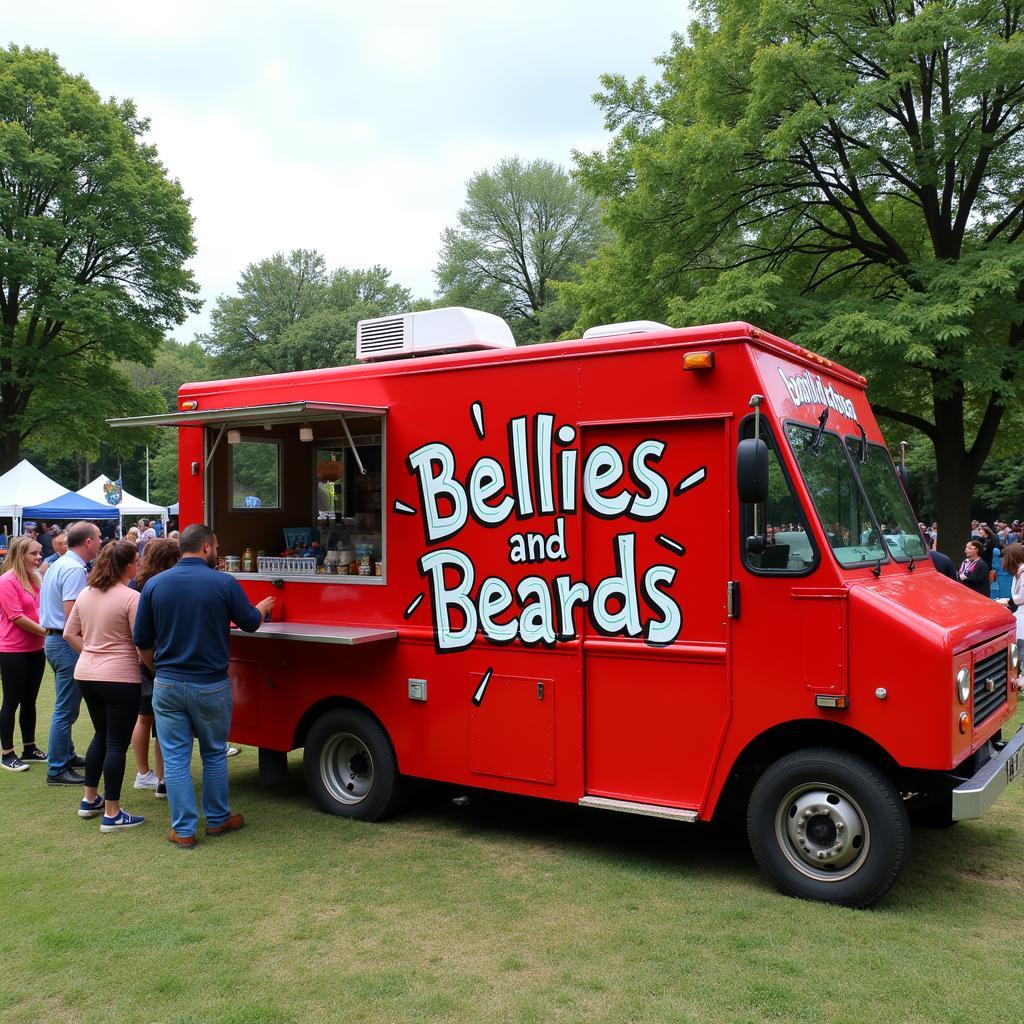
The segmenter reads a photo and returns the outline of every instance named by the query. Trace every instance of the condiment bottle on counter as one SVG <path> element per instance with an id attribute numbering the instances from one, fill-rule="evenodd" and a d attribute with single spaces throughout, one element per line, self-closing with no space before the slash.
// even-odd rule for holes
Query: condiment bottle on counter
<path id="1" fill-rule="evenodd" d="M 254 571 L 255 565 L 255 555 L 253 550 L 251 547 L 247 547 L 243 553 L 242 562 L 242 571 L 246 572 L 250 572 Z"/>

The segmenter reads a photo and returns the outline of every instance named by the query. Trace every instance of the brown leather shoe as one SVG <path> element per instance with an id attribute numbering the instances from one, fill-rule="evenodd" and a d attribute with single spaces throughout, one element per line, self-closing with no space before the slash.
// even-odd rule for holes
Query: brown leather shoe
<path id="1" fill-rule="evenodd" d="M 210 837 L 224 835 L 241 829 L 245 825 L 245 820 L 242 814 L 238 813 L 232 813 L 227 820 L 220 825 L 206 828 L 206 835 Z"/>
<path id="2" fill-rule="evenodd" d="M 174 830 L 170 830 L 167 837 L 170 842 L 179 848 L 190 849 L 196 846 L 197 840 L 197 836 L 180 836 Z"/>

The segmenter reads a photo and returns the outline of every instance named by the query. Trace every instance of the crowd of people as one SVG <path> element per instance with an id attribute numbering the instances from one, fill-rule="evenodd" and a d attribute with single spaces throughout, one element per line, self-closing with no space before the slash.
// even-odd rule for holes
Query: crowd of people
<path id="1" fill-rule="evenodd" d="M 169 801 L 171 827 L 167 838 L 182 849 L 197 843 L 199 812 L 191 777 L 192 746 L 197 739 L 202 762 L 202 812 L 207 836 L 225 835 L 244 826 L 244 816 L 232 811 L 228 797 L 227 740 L 231 717 L 231 689 L 228 677 L 229 624 L 253 633 L 271 613 L 273 596 L 252 606 L 235 577 L 217 571 L 217 538 L 207 526 L 195 524 L 161 537 L 153 524 L 142 521 L 122 538 L 107 536 L 92 522 L 78 522 L 63 531 L 26 524 L 26 532 L 10 543 L 0 573 L 0 766 L 18 774 L 45 762 L 48 785 L 83 787 L 77 814 L 86 819 L 100 817 L 100 832 L 121 832 L 143 824 L 145 817 L 130 813 L 121 803 L 128 747 L 132 747 L 136 762 L 135 789 L 149 789 Z M 936 549 L 937 528 L 919 524 L 937 570 L 977 592 L 1005 603 L 1017 618 L 1017 644 L 1024 656 L 1024 525 L 975 522 L 959 568 Z M 37 744 L 36 703 L 47 661 L 55 676 L 55 701 L 46 752 Z M 83 759 L 75 750 L 71 732 L 84 699 L 95 733 Z M 16 718 L 23 738 L 20 756 L 14 743 Z"/>
<path id="2" fill-rule="evenodd" d="M 230 809 L 226 763 L 231 712 L 231 687 L 227 677 L 229 624 L 254 632 L 274 607 L 273 596 L 252 606 L 235 577 L 217 571 L 217 539 L 211 530 L 199 523 L 164 538 L 140 529 L 137 540 L 130 529 L 123 539 L 104 539 L 95 523 L 77 522 L 65 532 L 66 547 L 41 575 L 44 547 L 35 529 L 11 541 L 0 574 L 0 676 L 4 695 L 0 714 L 0 764 L 10 772 L 26 772 L 34 763 L 46 763 L 48 785 L 83 787 L 77 814 L 84 819 L 100 818 L 101 833 L 131 830 L 146 820 L 121 805 L 128 747 L 133 746 L 137 764 L 135 789 L 149 789 L 168 800 L 171 822 L 170 841 L 182 849 L 196 845 L 199 816 L 190 768 L 194 740 L 198 740 L 203 767 L 202 806 L 206 836 L 220 836 L 243 828 L 244 817 Z M 36 702 L 46 662 L 55 676 L 55 702 L 46 752 L 36 740 Z M 84 699 L 95 734 L 83 759 L 75 750 L 71 733 Z M 18 755 L 14 742 L 16 716 L 21 729 L 22 753 Z M 150 735 L 156 772 L 149 768 Z"/>

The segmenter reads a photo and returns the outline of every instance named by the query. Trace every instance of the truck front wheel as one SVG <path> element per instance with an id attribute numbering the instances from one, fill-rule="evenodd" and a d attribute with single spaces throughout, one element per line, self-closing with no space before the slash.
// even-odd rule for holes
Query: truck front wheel
<path id="1" fill-rule="evenodd" d="M 337 709 L 326 713 L 317 720 L 308 733 L 303 756 L 303 766 L 309 791 L 320 808 L 329 813 L 364 821 L 380 821 L 393 810 L 398 800 L 400 780 L 395 756 L 387 735 L 375 720 L 363 712 L 353 709 Z"/>
<path id="2" fill-rule="evenodd" d="M 892 783 L 870 762 L 838 749 L 821 748 L 795 752 L 778 760 L 763 773 L 751 794 L 747 817 L 748 837 L 757 862 L 783 893 L 801 898 L 854 907 L 867 907 L 879 900 L 897 880 L 909 853 L 909 825 L 905 805 Z"/>

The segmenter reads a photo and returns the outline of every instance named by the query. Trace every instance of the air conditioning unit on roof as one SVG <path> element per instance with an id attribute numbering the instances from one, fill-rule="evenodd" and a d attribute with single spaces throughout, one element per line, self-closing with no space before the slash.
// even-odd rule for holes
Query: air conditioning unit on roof
<path id="1" fill-rule="evenodd" d="M 364 362 L 457 351 L 514 348 L 516 344 L 510 328 L 503 319 L 493 314 L 462 307 L 451 307 L 420 312 L 402 314 L 359 321 L 357 325 L 356 352 L 357 359 Z"/>

